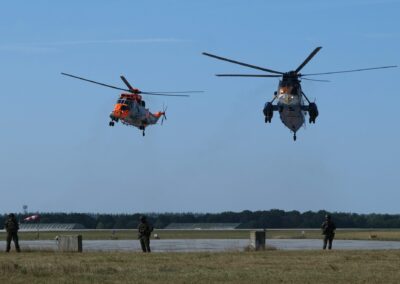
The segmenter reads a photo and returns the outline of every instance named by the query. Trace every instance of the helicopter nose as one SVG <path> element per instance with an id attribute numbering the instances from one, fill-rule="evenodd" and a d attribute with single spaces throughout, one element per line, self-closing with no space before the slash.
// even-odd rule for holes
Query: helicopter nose
<path id="1" fill-rule="evenodd" d="M 126 106 L 121 104 L 116 104 L 113 111 L 112 111 L 110 116 L 111 116 L 118 119 L 124 118 L 128 116 L 129 111 L 127 108 L 126 110 Z"/>

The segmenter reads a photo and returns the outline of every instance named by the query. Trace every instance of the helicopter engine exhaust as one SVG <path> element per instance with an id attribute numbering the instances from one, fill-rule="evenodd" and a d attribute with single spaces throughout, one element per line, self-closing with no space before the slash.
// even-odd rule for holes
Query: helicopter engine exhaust
<path id="1" fill-rule="evenodd" d="M 309 103 L 308 109 L 309 115 L 309 122 L 310 124 L 313 123 L 315 124 L 315 121 L 319 113 L 318 110 L 316 103 Z"/>

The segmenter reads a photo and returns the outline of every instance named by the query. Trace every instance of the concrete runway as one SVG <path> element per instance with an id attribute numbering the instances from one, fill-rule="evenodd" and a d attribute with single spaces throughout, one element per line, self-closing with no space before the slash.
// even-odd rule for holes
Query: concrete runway
<path id="1" fill-rule="evenodd" d="M 211 252 L 230 251 L 242 251 L 250 244 L 248 239 L 195 239 L 181 240 L 151 240 L 151 247 L 153 252 L 202 252 L 207 251 Z M 140 251 L 140 245 L 138 240 L 88 240 L 83 242 L 83 251 Z M 400 241 L 387 241 L 335 240 L 333 244 L 333 249 L 344 250 L 373 250 L 396 249 L 400 249 Z M 317 250 L 322 248 L 322 240 L 318 239 L 267 239 L 267 245 L 274 247 L 281 250 Z M 38 250 L 57 250 L 57 242 L 49 240 L 47 241 L 20 241 L 21 249 Z M 0 241 L 0 250 L 5 250 L 6 245 L 6 241 Z M 12 244 L 12 250 L 15 248 Z"/>

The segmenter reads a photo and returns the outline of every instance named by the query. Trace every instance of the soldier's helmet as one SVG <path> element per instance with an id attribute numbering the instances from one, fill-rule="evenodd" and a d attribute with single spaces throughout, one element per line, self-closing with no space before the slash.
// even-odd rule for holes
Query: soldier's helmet
<path id="1" fill-rule="evenodd" d="M 10 218 L 14 218 L 15 217 L 14 213 L 11 213 L 7 216 Z"/>
<path id="2" fill-rule="evenodd" d="M 326 214 L 325 217 L 326 220 L 330 220 L 331 219 L 331 215 L 330 214 Z"/>
<path id="3" fill-rule="evenodd" d="M 140 215 L 140 220 L 141 222 L 145 222 L 146 220 L 146 216 L 142 215 L 141 217 Z"/>

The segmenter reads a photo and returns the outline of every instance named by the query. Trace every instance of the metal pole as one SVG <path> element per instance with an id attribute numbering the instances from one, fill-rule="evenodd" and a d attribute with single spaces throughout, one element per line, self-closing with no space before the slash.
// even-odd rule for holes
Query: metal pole
<path id="1" fill-rule="evenodd" d="M 40 218 L 38 218 L 37 225 L 37 237 L 38 241 L 40 236 L 39 235 L 39 227 L 40 223 L 39 225 L 40 221 Z"/>

